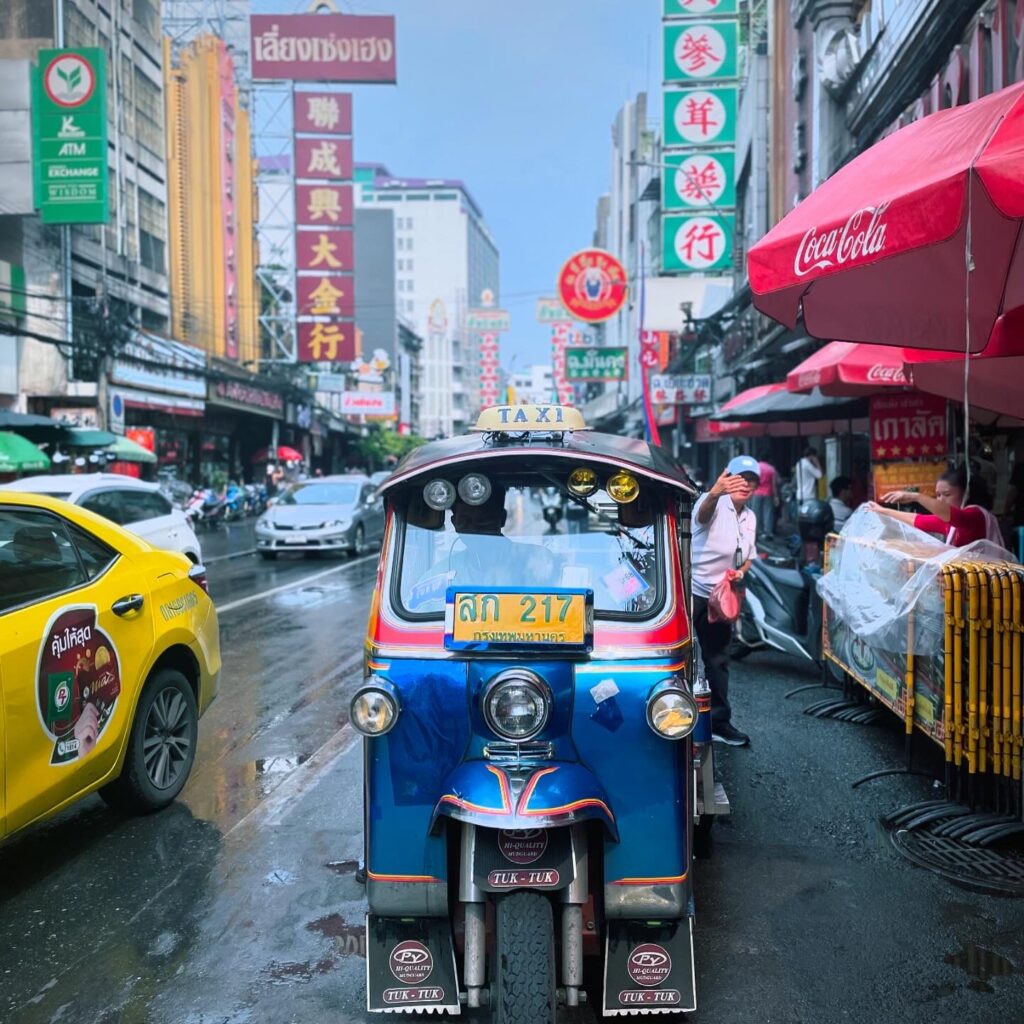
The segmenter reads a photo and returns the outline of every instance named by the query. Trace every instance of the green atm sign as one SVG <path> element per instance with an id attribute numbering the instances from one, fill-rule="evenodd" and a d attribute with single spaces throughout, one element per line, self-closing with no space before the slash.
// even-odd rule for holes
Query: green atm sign
<path id="1" fill-rule="evenodd" d="M 106 56 L 101 48 L 42 49 L 33 76 L 33 123 L 35 204 L 45 224 L 104 223 L 109 219 L 108 196 Z"/>

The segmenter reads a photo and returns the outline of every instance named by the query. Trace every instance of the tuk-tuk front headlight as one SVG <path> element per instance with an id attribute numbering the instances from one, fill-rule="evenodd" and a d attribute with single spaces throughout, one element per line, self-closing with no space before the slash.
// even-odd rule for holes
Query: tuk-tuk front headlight
<path id="1" fill-rule="evenodd" d="M 654 732 L 664 738 L 674 740 L 682 739 L 691 734 L 697 723 L 698 711 L 695 699 L 676 679 L 671 678 L 662 681 L 653 688 L 648 698 L 646 713 L 648 723 Z"/>
<path id="2" fill-rule="evenodd" d="M 366 736 L 379 736 L 385 734 L 394 726 L 400 711 L 400 707 L 395 689 L 387 680 L 377 677 L 371 677 L 368 681 L 353 697 L 350 707 L 350 721 L 355 729 Z"/>
<path id="3" fill-rule="evenodd" d="M 518 669 L 500 673 L 488 685 L 483 698 L 484 717 L 489 727 L 500 737 L 515 741 L 526 741 L 541 732 L 548 720 L 551 702 L 549 689 L 537 675 L 526 670 Z"/>

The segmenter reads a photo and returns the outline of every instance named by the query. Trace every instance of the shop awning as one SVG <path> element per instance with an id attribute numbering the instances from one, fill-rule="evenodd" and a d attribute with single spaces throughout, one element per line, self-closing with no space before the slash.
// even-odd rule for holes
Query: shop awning
<path id="1" fill-rule="evenodd" d="M 0 431 L 0 474 L 45 472 L 51 468 L 51 460 L 47 455 L 24 437 L 8 431 Z"/>
<path id="2" fill-rule="evenodd" d="M 755 388 L 736 396 L 710 417 L 712 421 L 759 423 L 806 423 L 828 420 L 841 420 L 859 418 L 867 414 L 866 400 L 835 398 L 824 395 L 816 388 L 806 394 L 799 394 L 788 391 L 785 384 L 781 383 L 766 386 L 762 393 L 745 398 L 748 394 L 760 390 Z"/>
<path id="3" fill-rule="evenodd" d="M 105 452 L 112 454 L 116 457 L 116 461 L 152 464 L 157 463 L 157 456 L 148 449 L 127 437 L 118 436 L 114 442 L 105 448 Z"/>
<path id="4" fill-rule="evenodd" d="M 65 443 L 70 447 L 81 448 L 104 448 L 116 442 L 118 436 L 108 431 L 93 429 L 72 427 L 69 431 L 69 435 Z"/>
<path id="5" fill-rule="evenodd" d="M 67 437 L 69 430 L 68 426 L 48 417 L 32 414 L 24 414 L 0 409 L 0 430 L 14 431 L 23 436 L 37 443 L 63 440 Z"/>
<path id="6" fill-rule="evenodd" d="M 816 388 L 824 395 L 834 397 L 857 397 L 882 392 L 893 387 L 907 387 L 910 383 L 904 372 L 904 362 L 925 362 L 959 360 L 960 354 L 944 351 L 833 341 L 822 347 L 787 374 L 786 385 L 790 392 L 807 393 Z"/>

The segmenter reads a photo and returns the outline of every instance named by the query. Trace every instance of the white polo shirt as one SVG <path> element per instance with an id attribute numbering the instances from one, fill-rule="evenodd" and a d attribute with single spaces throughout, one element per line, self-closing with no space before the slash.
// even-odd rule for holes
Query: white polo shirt
<path id="1" fill-rule="evenodd" d="M 706 525 L 699 521 L 697 513 L 709 496 L 706 492 L 696 502 L 692 515 L 692 591 L 697 596 L 708 598 L 712 589 L 724 576 L 727 570 L 734 568 L 735 553 L 739 548 L 743 562 L 756 556 L 756 516 L 748 505 L 738 514 L 730 495 L 719 496 L 714 515 Z"/>

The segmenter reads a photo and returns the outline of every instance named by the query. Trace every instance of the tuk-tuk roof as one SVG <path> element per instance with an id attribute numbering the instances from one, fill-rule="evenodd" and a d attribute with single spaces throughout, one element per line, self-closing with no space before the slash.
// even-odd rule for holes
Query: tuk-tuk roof
<path id="1" fill-rule="evenodd" d="M 525 457 L 564 460 L 570 464 L 584 462 L 627 470 L 645 478 L 679 490 L 693 497 L 698 493 L 682 466 L 663 449 L 641 440 L 584 429 L 559 433 L 540 433 L 507 434 L 480 432 L 427 443 L 407 454 L 399 464 L 393 474 L 378 490 L 383 493 L 432 473 L 443 473 L 460 464 L 485 460 L 521 460 Z"/>

